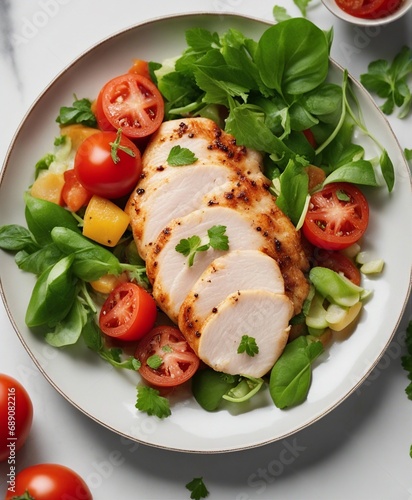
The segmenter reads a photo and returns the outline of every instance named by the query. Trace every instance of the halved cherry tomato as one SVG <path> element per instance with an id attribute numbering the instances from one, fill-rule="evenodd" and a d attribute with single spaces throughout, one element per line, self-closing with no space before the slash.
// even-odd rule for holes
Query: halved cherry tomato
<path id="1" fill-rule="evenodd" d="M 321 190 L 315 193 L 311 197 L 309 206 L 302 229 L 304 235 L 311 244 L 329 250 L 339 250 L 347 247 L 358 241 L 366 230 L 369 219 L 369 207 L 366 198 L 355 185 L 347 183 L 333 183 L 327 185 Z"/>
<path id="2" fill-rule="evenodd" d="M 32 498 L 36 500 L 55 500 L 60 499 L 83 500 L 92 500 L 93 498 L 89 488 L 86 483 L 76 472 L 69 468 L 58 464 L 47 464 L 39 464 L 25 468 L 16 475 L 15 484 L 13 491 L 9 488 L 6 495 L 5 500 L 17 498 Z"/>
<path id="3" fill-rule="evenodd" d="M 140 360 L 141 364 L 139 371 L 143 378 L 152 385 L 164 387 L 171 387 L 182 384 L 191 378 L 197 370 L 199 366 L 199 360 L 178 328 L 170 326 L 160 326 L 155 328 L 144 337 L 139 343 L 135 353 L 135 357 Z M 148 364 L 148 359 L 155 355 L 159 357 L 161 361 L 160 365 L 157 369 L 151 368 Z"/>
<path id="4" fill-rule="evenodd" d="M 152 329 L 156 319 L 157 310 L 155 301 L 151 295 L 145 290 L 139 286 L 131 282 L 127 282 L 119 285 L 111 292 L 102 307 L 99 317 L 99 326 L 103 333 L 111 337 L 126 341 L 132 341 L 139 340 Z"/>
<path id="5" fill-rule="evenodd" d="M 363 18 L 379 18 L 384 17 L 394 12 L 399 7 L 403 0 L 336 0 L 337 5 L 343 10 L 352 16 Z"/>
<path id="6" fill-rule="evenodd" d="M 62 199 L 64 204 L 69 210 L 73 212 L 77 212 L 81 207 L 86 206 L 92 197 L 92 193 L 88 192 L 84 187 L 79 181 L 77 177 L 74 169 L 70 169 L 64 172 L 64 183 L 62 191 Z"/>
<path id="7" fill-rule="evenodd" d="M 0 373 L 0 462 L 10 457 L 14 457 L 14 455 L 24 444 L 30 432 L 33 418 L 33 406 L 30 398 L 27 392 L 20 382 L 8 375 Z"/>
<path id="8" fill-rule="evenodd" d="M 128 137 L 135 139 L 149 136 L 158 129 L 163 120 L 164 114 L 164 102 L 162 96 L 157 88 L 151 80 L 139 74 L 133 73 L 128 73 L 110 80 L 102 89 L 100 93 L 101 97 L 101 108 L 108 123 L 117 130 L 121 128 L 124 134 Z M 96 110 L 96 116 L 100 127 L 104 129 L 108 124 L 99 122 L 100 112 Z M 96 105 L 96 109 L 98 110 L 100 106 Z"/>
<path id="9" fill-rule="evenodd" d="M 93 107 L 95 116 L 98 124 L 99 129 L 103 131 L 116 131 L 116 128 L 113 126 L 111 124 L 106 117 L 103 110 L 102 98 L 103 92 L 103 88 L 99 93 L 97 98 L 94 103 Z"/>
<path id="10" fill-rule="evenodd" d="M 361 275 L 359 270 L 351 259 L 339 252 L 333 251 L 329 251 L 322 249 L 315 249 L 314 254 L 314 265 L 328 268 L 338 273 L 342 274 L 356 285 L 359 286 L 361 281 Z"/>
<path id="11" fill-rule="evenodd" d="M 75 155 L 74 166 L 75 173 L 79 181 L 84 188 L 93 194 L 110 199 L 119 198 L 130 193 L 136 185 L 142 170 L 142 164 L 140 151 L 132 141 L 122 135 L 120 139 L 120 145 L 117 150 L 118 161 L 115 163 L 112 156 L 112 151 L 113 145 L 118 138 L 118 133 L 114 132 L 99 132 L 89 137 L 81 143 Z M 131 153 L 125 151 L 121 148 L 127 148 Z"/>

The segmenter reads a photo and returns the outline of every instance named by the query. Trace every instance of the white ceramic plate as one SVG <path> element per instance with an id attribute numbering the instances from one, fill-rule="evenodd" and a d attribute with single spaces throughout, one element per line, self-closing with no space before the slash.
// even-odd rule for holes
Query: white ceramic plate
<path id="1" fill-rule="evenodd" d="M 47 345 L 24 325 L 25 312 L 34 282 L 33 276 L 18 270 L 12 256 L 1 253 L 1 279 L 2 295 L 11 321 L 20 339 L 39 369 L 54 387 L 71 403 L 98 423 L 128 438 L 153 446 L 175 450 L 206 453 L 239 450 L 257 446 L 283 438 L 311 424 L 332 410 L 360 385 L 380 358 L 395 332 L 409 293 L 412 252 L 411 232 L 405 230 L 403 214 L 411 213 L 411 192 L 409 171 L 399 146 L 386 120 L 365 91 L 355 84 L 356 90 L 368 127 L 388 150 L 396 168 L 397 180 L 393 194 L 389 196 L 385 189 L 369 191 L 371 222 L 364 245 L 386 261 L 385 271 L 379 278 L 366 281 L 365 286 L 374 290 L 374 296 L 367 304 L 357 327 L 349 338 L 337 340 L 323 356 L 314 371 L 313 381 L 307 401 L 298 407 L 285 411 L 278 410 L 271 402 L 267 390 L 245 408 L 229 407 L 213 413 L 204 412 L 187 392 L 175 394 L 172 403 L 172 416 L 161 421 L 138 411 L 134 408 L 138 375 L 133 372 L 116 370 L 86 349 L 82 343 L 72 348 L 54 349 Z M 15 137 L 2 171 L 0 205 L 0 225 L 15 223 L 25 225 L 24 216 L 23 193 L 32 181 L 35 162 L 50 150 L 58 130 L 55 122 L 60 106 L 70 104 L 74 92 L 77 96 L 94 98 L 103 83 L 128 69 L 134 57 L 158 61 L 180 54 L 185 45 L 184 32 L 191 27 L 201 27 L 220 32 L 235 27 L 256 40 L 269 25 L 263 22 L 231 15 L 193 14 L 149 22 L 129 29 L 102 42 L 81 56 L 55 79 L 37 100 L 26 116 Z M 341 69 L 332 63 L 331 77 L 340 81 Z"/>

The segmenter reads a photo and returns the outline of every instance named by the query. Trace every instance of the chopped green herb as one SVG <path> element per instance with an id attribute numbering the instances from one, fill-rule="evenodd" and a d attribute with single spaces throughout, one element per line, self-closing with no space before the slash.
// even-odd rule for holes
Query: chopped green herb
<path id="1" fill-rule="evenodd" d="M 400 108 L 399 118 L 405 118 L 410 110 L 412 103 L 412 95 L 407 80 L 408 76 L 412 74 L 412 50 L 408 47 L 404 46 L 391 62 L 381 59 L 371 62 L 368 67 L 368 72 L 360 75 L 360 80 L 367 90 L 376 94 L 381 98 L 386 99 L 381 108 L 384 113 L 388 115 L 392 114 L 395 108 Z"/>
<path id="2" fill-rule="evenodd" d="M 216 250 L 229 250 L 229 243 L 228 238 L 225 234 L 226 226 L 217 225 L 212 227 L 207 231 L 209 239 L 208 243 L 203 244 L 200 236 L 194 235 L 186 239 L 181 239 L 175 248 L 176 251 L 188 257 L 188 263 L 189 267 L 193 266 L 195 255 L 199 252 L 207 251 L 210 247 Z"/>
<path id="3" fill-rule="evenodd" d="M 168 156 L 167 161 L 170 166 L 183 166 L 190 165 L 196 162 L 197 158 L 194 153 L 187 148 L 183 148 L 178 145 L 173 147 L 172 147 L 170 151 Z"/>
<path id="4" fill-rule="evenodd" d="M 209 492 L 206 487 L 201 476 L 197 478 L 194 478 L 193 480 L 186 484 L 186 488 L 191 492 L 191 494 L 190 498 L 194 500 L 199 500 L 203 498 L 206 498 L 209 494 Z"/>
<path id="5" fill-rule="evenodd" d="M 65 144 L 67 139 L 67 136 L 65 135 L 61 135 L 57 137 L 56 137 L 54 141 L 54 146 L 60 146 Z"/>
<path id="6" fill-rule="evenodd" d="M 95 116 L 91 109 L 91 102 L 89 99 L 85 98 L 78 100 L 76 96 L 74 96 L 74 101 L 72 106 L 68 107 L 64 106 L 60 108 L 60 112 L 56 120 L 60 125 L 81 124 L 91 127 L 97 127 L 97 122 Z"/>
<path id="7" fill-rule="evenodd" d="M 251 337 L 247 335 L 243 335 L 240 343 L 237 350 L 238 354 L 245 353 L 249 356 L 254 357 L 256 353 L 257 355 L 259 352 L 259 348 L 256 342 L 255 338 Z"/>
<path id="8" fill-rule="evenodd" d="M 159 391 L 151 387 L 147 386 L 137 386 L 137 401 L 135 406 L 139 411 L 146 412 L 149 416 L 154 415 L 161 419 L 170 416 L 171 414 L 169 402 L 165 397 L 160 396 Z"/>
<path id="9" fill-rule="evenodd" d="M 41 170 L 47 170 L 51 164 L 55 159 L 55 155 L 54 154 L 48 153 L 39 160 L 35 165 L 35 178 L 37 178 Z"/>
<path id="10" fill-rule="evenodd" d="M 160 355 L 155 354 L 147 358 L 147 363 L 149 367 L 155 370 L 159 368 L 163 362 L 163 361 Z"/>
<path id="11" fill-rule="evenodd" d="M 412 149 L 405 148 L 404 151 L 405 156 L 408 161 L 411 161 L 412 159 Z"/>

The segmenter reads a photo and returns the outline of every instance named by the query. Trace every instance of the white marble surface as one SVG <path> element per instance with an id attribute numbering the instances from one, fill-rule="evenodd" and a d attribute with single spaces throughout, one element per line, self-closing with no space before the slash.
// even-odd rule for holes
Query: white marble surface
<path id="1" fill-rule="evenodd" d="M 254 500 L 278 498 L 284 500 L 344 500 L 401 500 L 412 499 L 412 460 L 409 456 L 409 448 L 412 443 L 412 402 L 404 395 L 407 379 L 399 361 L 405 350 L 403 342 L 406 325 L 412 317 L 412 309 L 410 301 L 394 340 L 378 365 L 359 390 L 328 415 L 310 427 L 280 442 L 244 452 L 218 455 L 189 455 L 150 448 L 124 440 L 89 419 L 73 407 L 50 386 L 34 365 L 15 334 L 2 304 L 0 308 L 1 341 L 0 370 L 17 378 L 26 386 L 33 400 L 35 417 L 31 435 L 18 457 L 18 468 L 41 462 L 62 463 L 77 470 L 88 483 L 96 500 L 111 500 L 116 498 L 161 499 L 180 499 L 191 498 L 184 485 L 194 477 L 203 476 L 212 499 Z M 144 20 L 169 14 L 192 11 L 237 12 L 272 21 L 273 2 L 268 0 L 200 0 L 195 2 L 156 0 L 143 3 L 130 0 L 38 0 L 31 2 L 23 0 L 0 0 L 0 156 L 3 160 L 14 133 L 31 104 L 52 78 L 83 51 L 109 35 Z M 365 30 L 336 20 L 318 1 L 314 0 L 308 14 L 309 18 L 325 30 L 334 25 L 335 37 L 332 56 L 356 77 L 366 70 L 368 62 L 380 57 L 392 58 L 404 44 L 412 46 L 412 12 L 390 26 Z M 390 121 L 402 147 L 412 148 L 412 116 L 402 121 L 393 116 Z M 0 465 L 0 495 L 5 491 L 7 463 Z M 277 1 L 296 15 L 297 11 L 291 0 Z"/>

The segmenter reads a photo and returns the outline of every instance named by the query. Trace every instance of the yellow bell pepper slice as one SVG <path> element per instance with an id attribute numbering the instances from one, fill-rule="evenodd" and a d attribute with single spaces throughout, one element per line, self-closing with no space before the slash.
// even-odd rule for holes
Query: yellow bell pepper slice
<path id="1" fill-rule="evenodd" d="M 110 200 L 94 195 L 91 199 L 87 206 L 84 217 L 83 235 L 101 244 L 109 247 L 113 247 L 117 244 L 127 228 L 130 221 L 129 216 L 120 208 Z"/>

